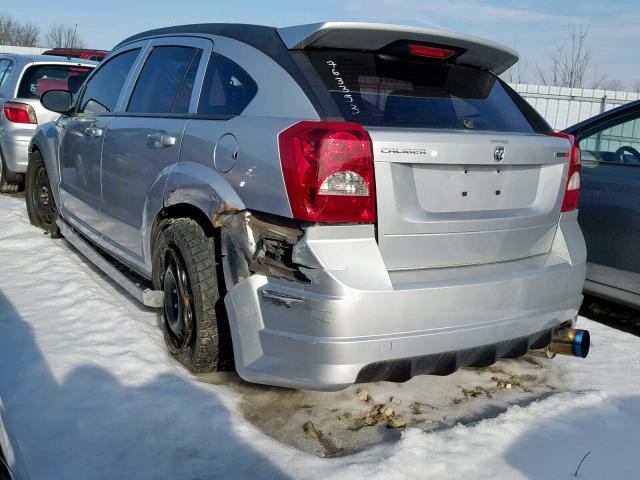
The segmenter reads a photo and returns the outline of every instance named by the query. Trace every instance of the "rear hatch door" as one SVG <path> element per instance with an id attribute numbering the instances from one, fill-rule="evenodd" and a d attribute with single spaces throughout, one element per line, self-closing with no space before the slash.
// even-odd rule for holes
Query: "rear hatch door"
<path id="1" fill-rule="evenodd" d="M 374 150 L 378 217 L 378 235 L 380 247 L 388 269 L 439 267 L 504 261 L 545 253 L 550 249 L 559 217 L 563 187 L 564 158 L 555 155 L 567 149 L 566 141 L 553 137 L 531 134 L 497 134 L 489 132 L 444 132 L 408 129 L 369 128 Z"/>
<path id="2" fill-rule="evenodd" d="M 375 51 L 329 48 L 305 48 L 306 54 L 345 120 L 363 124 L 372 138 L 375 169 L 379 244 L 387 269 L 416 269 L 479 264 L 517 259 L 549 252 L 559 218 L 564 189 L 570 146 L 566 139 L 549 136 L 550 128 L 528 104 L 487 69 L 458 62 L 469 51 L 458 47 L 399 39 Z M 424 52 L 447 58 L 424 57 Z M 482 55 L 475 53 L 474 62 L 481 62 Z M 413 50 L 414 45 L 429 48 Z"/>

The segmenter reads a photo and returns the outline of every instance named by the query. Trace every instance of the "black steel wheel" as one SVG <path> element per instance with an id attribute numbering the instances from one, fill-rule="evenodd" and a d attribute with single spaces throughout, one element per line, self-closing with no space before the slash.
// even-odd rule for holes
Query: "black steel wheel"
<path id="1" fill-rule="evenodd" d="M 228 329 L 226 319 L 218 314 L 222 303 L 219 296 L 216 268 L 214 240 L 212 235 L 207 235 L 196 221 L 188 218 L 179 218 L 165 221 L 153 246 L 153 279 L 154 289 L 164 291 L 164 301 L 161 317 L 161 325 L 168 352 L 194 373 L 205 373 L 222 368 L 221 353 L 227 350 Z"/>
<path id="2" fill-rule="evenodd" d="M 58 218 L 58 211 L 51 187 L 45 163 L 39 151 L 35 151 L 30 156 L 25 183 L 25 199 L 30 222 L 35 226 L 41 228 L 50 233 L 51 237 L 55 238 L 60 236 L 59 230 L 56 222 Z"/>
<path id="3" fill-rule="evenodd" d="M 184 266 L 179 254 L 173 247 L 167 251 L 166 266 L 163 279 L 164 295 L 163 318 L 163 329 L 168 348 L 175 354 L 181 352 L 189 343 L 193 329 L 193 297 Z"/>

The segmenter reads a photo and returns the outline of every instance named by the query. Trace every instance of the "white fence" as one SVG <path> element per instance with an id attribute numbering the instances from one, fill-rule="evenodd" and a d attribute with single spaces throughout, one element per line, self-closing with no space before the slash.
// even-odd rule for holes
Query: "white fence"
<path id="1" fill-rule="evenodd" d="M 19 54 L 30 55 L 38 55 L 42 53 L 47 50 L 47 48 L 35 47 L 25 47 L 5 45 L 0 45 L 0 54 L 7 53 Z"/>
<path id="2" fill-rule="evenodd" d="M 600 113 L 631 101 L 640 99 L 640 93 L 592 89 L 587 89 L 521 84 L 511 84 L 511 86 L 541 114 L 553 128 L 560 130 Z"/>

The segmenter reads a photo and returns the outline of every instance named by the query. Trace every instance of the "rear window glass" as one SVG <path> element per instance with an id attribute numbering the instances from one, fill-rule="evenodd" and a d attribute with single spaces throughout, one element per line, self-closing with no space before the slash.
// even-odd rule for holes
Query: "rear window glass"
<path id="1" fill-rule="evenodd" d="M 75 94 L 93 69 L 89 67 L 84 67 L 60 65 L 34 65 L 26 69 L 23 75 L 18 91 L 18 97 L 25 98 L 37 99 L 45 92 L 49 90 L 68 90 Z"/>
<path id="2" fill-rule="evenodd" d="M 380 126 L 532 133 L 534 129 L 522 111 L 495 75 L 478 69 L 456 64 L 378 54 L 374 52 L 364 52 L 343 50 L 311 49 L 306 52 L 314 67 L 346 120 L 373 126 Z"/>
<path id="3" fill-rule="evenodd" d="M 213 53 L 210 58 L 207 68 L 200 98 L 198 109 L 198 114 L 217 116 L 239 115 L 244 110 L 254 97 L 257 91 L 257 84 L 241 67 L 226 57 Z"/>

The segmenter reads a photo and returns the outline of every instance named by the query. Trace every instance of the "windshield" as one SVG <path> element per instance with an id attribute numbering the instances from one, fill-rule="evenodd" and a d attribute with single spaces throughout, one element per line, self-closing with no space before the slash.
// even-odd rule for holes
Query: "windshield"
<path id="1" fill-rule="evenodd" d="M 61 65 L 34 65 L 26 69 L 18 89 L 18 97 L 23 98 L 38 99 L 45 92 L 49 90 L 68 90 L 75 94 L 83 83 L 92 69 L 91 67 L 85 67 Z"/>
<path id="2" fill-rule="evenodd" d="M 309 49 L 307 55 L 347 121 L 353 121 L 364 125 L 381 126 L 533 133 L 535 129 L 526 117 L 522 106 L 518 105 L 507 88 L 492 73 L 468 66 L 409 57 L 397 57 L 371 52 L 325 49 Z"/>

